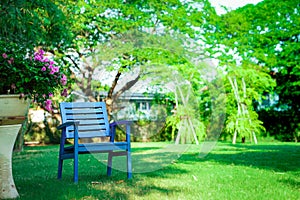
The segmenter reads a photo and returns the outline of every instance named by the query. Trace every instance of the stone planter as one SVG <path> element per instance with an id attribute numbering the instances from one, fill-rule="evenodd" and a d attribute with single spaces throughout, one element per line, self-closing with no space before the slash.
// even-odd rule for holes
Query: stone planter
<path id="1" fill-rule="evenodd" d="M 12 172 L 12 165 L 11 161 L 13 148 L 17 135 L 21 126 L 21 124 L 16 124 L 18 125 L 6 125 L 0 126 L 0 199 L 3 199 L 14 198 L 18 197 L 18 193 L 16 187 L 14 183 Z"/>
<path id="2" fill-rule="evenodd" d="M 12 154 L 13 149 L 16 138 L 24 120 L 29 107 L 29 102 L 23 99 L 19 99 L 19 95 L 0 95 L 0 199 L 6 199 L 15 198 L 19 196 L 14 182 L 12 172 L 12 164 L 11 160 Z"/>
<path id="3" fill-rule="evenodd" d="M 25 114 L 28 112 L 29 104 L 29 100 L 19 99 L 19 95 L 0 95 L 0 125 L 22 124 L 25 118 Z"/>

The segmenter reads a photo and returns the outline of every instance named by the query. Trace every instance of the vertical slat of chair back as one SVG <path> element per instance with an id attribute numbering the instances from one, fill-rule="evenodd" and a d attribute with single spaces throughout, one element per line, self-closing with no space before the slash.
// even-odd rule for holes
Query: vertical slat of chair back
<path id="1" fill-rule="evenodd" d="M 106 105 L 104 102 L 79 102 L 71 103 L 67 102 L 63 102 L 59 104 L 63 123 L 71 121 L 79 121 L 78 134 L 79 132 L 79 138 L 84 138 L 99 137 L 108 136 L 110 135 L 109 124 L 107 116 Z M 74 128 L 71 126 L 66 129 L 66 138 L 74 138 Z"/>

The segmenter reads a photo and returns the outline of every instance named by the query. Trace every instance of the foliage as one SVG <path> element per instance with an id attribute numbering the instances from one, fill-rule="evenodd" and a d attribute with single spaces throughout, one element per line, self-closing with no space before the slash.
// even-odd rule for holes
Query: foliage
<path id="1" fill-rule="evenodd" d="M 245 127 L 236 128 L 240 129 L 241 135 L 247 135 L 249 130 L 261 130 L 261 120 L 267 122 L 268 111 L 262 116 L 257 117 L 258 108 L 252 103 L 262 101 L 266 93 L 273 93 L 279 96 L 279 100 L 273 107 L 269 107 L 269 116 L 276 119 L 286 131 L 281 134 L 291 134 L 287 138 L 297 139 L 299 119 L 299 34 L 299 2 L 295 1 L 288 2 L 283 0 L 265 0 L 255 6 L 248 5 L 218 17 L 208 0 L 186 1 L 175 1 L 162 2 L 154 0 L 146 1 L 81 1 L 59 0 L 53 1 L 41 0 L 27 1 L 23 0 L 13 1 L 3 0 L 0 6 L 0 39 L 9 44 L 16 44 L 19 48 L 24 50 L 23 55 L 35 48 L 41 46 L 55 55 L 56 61 L 66 75 L 70 73 L 69 68 L 76 75 L 77 89 L 81 89 L 90 100 L 95 100 L 95 87 L 98 93 L 100 88 L 104 88 L 111 100 L 130 88 L 139 80 L 145 80 L 149 77 L 153 78 L 152 84 L 167 84 L 173 77 L 180 76 L 187 80 L 192 87 L 197 100 L 197 119 L 204 123 L 207 133 L 213 126 L 211 122 L 221 125 L 213 119 L 226 119 L 228 132 L 232 132 L 232 122 L 238 118 L 237 114 L 238 104 L 228 78 L 235 78 L 238 82 L 244 79 L 246 87 L 246 97 L 242 100 L 247 106 L 252 125 L 244 122 Z M 209 80 L 205 77 L 206 73 L 205 68 L 197 63 L 206 57 L 217 58 L 220 62 L 217 71 L 219 77 Z M 112 72 L 114 79 L 110 85 L 103 85 L 100 74 L 104 71 Z M 168 123 L 169 128 L 180 121 L 174 115 Z M 134 80 L 130 81 L 125 75 L 138 71 L 137 76 Z M 288 120 L 280 120 L 282 113 L 290 113 L 284 115 Z M 275 130 L 265 123 L 268 132 Z M 205 42 L 207 48 L 203 50 L 201 42 Z M 243 96 L 243 89 L 239 87 L 239 95 Z M 177 74 L 170 78 L 170 72 Z M 223 116 L 226 108 L 227 115 Z"/>
<path id="2" fill-rule="evenodd" d="M 1 67 L 1 74 L 0 93 L 3 94 L 10 90 L 10 93 L 20 93 L 34 99 L 34 101 L 45 107 L 51 111 L 51 101 L 49 97 L 62 92 L 65 97 L 67 90 L 63 88 L 66 83 L 66 76 L 70 77 L 69 65 L 65 65 L 60 59 L 58 51 L 62 51 L 69 46 L 72 39 L 72 34 L 69 30 L 69 26 L 64 13 L 58 5 L 62 1 L 36 0 L 29 1 L 23 0 L 14 1 L 4 0 L 0 2 L 0 24 L 1 28 L 0 33 Z M 43 53 L 40 49 L 46 50 L 47 55 Z"/>
<path id="3" fill-rule="evenodd" d="M 50 0 L 33 0 L 29 1 L 25 0 L 2 0 L 0 4 L 0 40 L 5 42 L 18 44 L 18 47 L 29 48 L 35 47 L 41 45 L 50 49 L 57 48 L 58 46 L 61 48 L 71 41 L 71 34 L 70 34 L 65 16 L 61 9 L 55 4 L 55 1 Z"/>
<path id="4" fill-rule="evenodd" d="M 205 129 L 204 125 L 199 119 L 199 117 L 197 117 L 197 113 L 195 113 L 196 110 L 189 105 L 178 105 L 175 109 L 173 115 L 168 116 L 166 120 L 166 129 L 170 128 L 171 130 L 171 138 L 173 142 L 175 139 L 175 133 L 181 133 L 181 138 L 180 138 L 182 143 L 190 143 L 194 140 L 192 136 L 194 130 L 197 138 L 197 139 L 202 140 L 205 136 Z"/>
<path id="5" fill-rule="evenodd" d="M 251 110 L 249 110 L 247 115 L 238 116 L 236 113 L 229 116 L 226 121 L 226 126 L 225 130 L 229 133 L 233 135 L 234 131 L 237 131 L 239 134 L 240 132 L 240 137 L 249 137 L 252 142 L 252 136 L 253 132 L 259 134 L 265 131 L 265 129 L 263 125 L 263 122 L 258 119 L 258 115 L 255 111 Z M 238 124 L 237 122 L 238 120 Z"/>
<path id="6" fill-rule="evenodd" d="M 117 84 L 120 75 L 133 70 L 133 64 L 152 59 L 156 57 L 146 54 L 153 50 L 153 45 L 147 50 L 149 44 L 140 35 L 130 34 L 136 38 L 127 38 L 129 31 L 147 32 L 150 35 L 167 35 L 173 33 L 187 34 L 191 37 L 196 37 L 197 33 L 193 28 L 200 25 L 205 22 L 205 18 L 211 17 L 208 13 L 213 12 L 213 9 L 207 1 L 191 2 L 179 2 L 181 1 L 163 2 L 165 3 L 155 1 L 139 2 L 131 1 L 121 2 L 78 1 L 77 3 L 71 2 L 65 7 L 62 8 L 69 17 L 72 24 L 71 28 L 76 38 L 74 41 L 74 50 L 77 54 L 71 58 L 71 62 L 77 67 L 81 74 L 88 74 L 92 75 L 96 73 L 95 68 L 101 67 L 101 58 L 105 55 L 105 48 L 97 46 L 122 37 L 124 43 L 127 39 L 130 41 L 136 41 L 134 62 L 128 64 L 128 59 L 131 55 L 126 52 L 118 54 L 116 58 L 123 58 L 120 65 L 110 65 L 109 67 L 119 72 L 114 79 Z M 87 96 L 93 96 L 91 92 L 90 84 L 82 84 L 79 76 L 78 81 L 80 87 Z M 88 59 L 91 61 L 85 63 L 85 67 L 80 67 L 79 63 L 88 58 L 91 53 L 96 53 L 99 63 L 91 63 L 96 59 Z M 109 95 L 115 89 L 114 82 L 110 87 Z M 168 53 L 170 63 L 172 60 L 172 53 Z M 86 80 L 91 80 L 91 76 L 86 76 Z M 115 49 L 114 55 L 120 51 Z M 143 50 L 139 49 L 140 46 L 144 47 Z M 198 10 L 204 8 L 201 13 Z M 66 60 L 70 60 L 70 55 Z M 194 5 L 198 3 L 198 7 Z"/>
<path id="7" fill-rule="evenodd" d="M 1 73 L 0 78 L 0 94 L 20 94 L 21 97 L 29 98 L 33 98 L 33 102 L 40 103 L 49 111 L 51 111 L 51 102 L 50 98 L 58 91 L 61 91 L 61 95 L 67 96 L 67 89 L 63 87 L 67 84 L 67 78 L 62 68 L 56 66 L 55 62 L 45 56 L 45 52 L 41 49 L 34 53 L 24 48 L 20 48 L 16 43 L 5 43 L 1 41 L 0 46 L 0 51 L 1 55 L 0 60 L 0 69 Z"/>
<path id="8" fill-rule="evenodd" d="M 58 144 L 60 143 L 60 139 L 61 133 L 56 127 L 60 125 L 60 117 L 58 114 L 52 115 L 48 113 L 43 110 L 38 110 L 37 112 L 42 112 L 43 112 L 44 116 L 44 120 L 40 121 L 34 121 L 29 117 L 26 131 L 24 135 L 24 141 L 29 143 L 32 142 L 40 145 L 49 144 Z M 35 114 L 31 113 L 30 112 L 29 116 L 33 116 Z M 31 110 L 31 111 L 35 112 L 37 111 L 36 110 Z"/>
<path id="9" fill-rule="evenodd" d="M 267 93 L 275 94 L 279 96 L 279 100 L 276 105 L 269 105 L 269 109 L 275 109 L 270 116 L 277 112 L 277 120 L 281 121 L 281 126 L 286 126 L 291 128 L 287 131 L 283 134 L 294 134 L 297 129 L 297 123 L 292 122 L 294 128 L 289 126 L 291 121 L 299 121 L 298 111 L 299 109 L 299 93 L 298 74 L 299 46 L 299 28 L 299 2 L 295 1 L 283 1 L 265 0 L 255 5 L 248 5 L 220 16 L 220 20 L 216 19 L 213 23 L 206 26 L 209 31 L 205 32 L 208 39 L 207 43 L 211 45 L 208 49 L 211 57 L 218 58 L 225 71 L 231 73 L 242 73 L 242 77 L 246 78 L 247 92 L 249 96 L 249 101 L 253 100 L 260 101 L 264 99 Z M 279 120 L 283 110 L 288 109 L 290 113 L 289 120 Z M 228 98 L 229 105 L 234 106 L 233 99 Z M 258 119 L 266 119 L 266 117 L 261 117 Z M 274 83 L 276 80 L 276 87 Z"/>
<path id="10" fill-rule="evenodd" d="M 200 29 L 201 26 L 211 20 L 217 15 L 208 0 L 192 1 L 180 1 L 160 2 L 155 0 L 141 2 L 131 1 L 79 1 L 75 2 L 66 0 L 60 0 L 60 8 L 69 19 L 70 29 L 74 38 L 73 45 L 64 56 L 61 57 L 65 62 L 76 67 L 75 73 L 78 88 L 92 101 L 96 101 L 93 84 L 93 79 L 101 80 L 100 74 L 105 70 L 115 73 L 114 79 L 108 87 L 103 85 L 99 84 L 99 88 L 106 88 L 108 94 L 106 100 L 108 108 L 108 112 L 111 113 L 112 106 L 113 101 L 123 92 L 132 87 L 138 80 L 142 80 L 157 75 L 155 64 L 167 68 L 171 66 L 172 70 L 176 70 L 187 79 L 192 78 L 193 87 L 199 87 L 197 84 L 199 81 L 197 69 L 193 65 L 187 64 L 189 59 L 197 58 L 199 61 L 203 55 L 196 41 L 203 40 Z M 129 82 L 124 75 L 131 73 L 136 70 L 139 70 L 137 78 Z M 117 91 L 117 84 L 125 86 Z M 191 52 L 195 54 L 189 57 Z"/>
<path id="11" fill-rule="evenodd" d="M 175 134 L 178 133 L 179 126 L 180 122 L 180 115 L 174 114 L 175 115 L 168 116 L 166 120 L 166 129 L 167 131 L 169 127 L 171 130 L 171 141 L 174 141 L 175 139 Z"/>
<path id="12" fill-rule="evenodd" d="M 229 81 L 231 89 L 227 96 L 227 116 L 225 130 L 226 131 L 231 134 L 235 132 L 239 134 L 243 137 L 250 136 L 250 140 L 252 141 L 252 133 L 255 141 L 255 134 L 259 134 L 266 129 L 262 126 L 263 122 L 259 120 L 258 115 L 254 109 L 253 100 L 259 101 L 261 97 L 264 92 L 269 91 L 274 87 L 275 83 L 268 74 L 267 74 L 258 67 L 257 69 L 254 65 L 249 65 L 243 66 L 243 65 L 234 70 L 229 72 L 226 77 Z M 235 143 L 235 134 L 232 141 Z"/>
<path id="13" fill-rule="evenodd" d="M 262 135 L 266 136 L 269 136 L 273 137 L 278 140 L 281 141 L 291 142 L 291 141 L 295 142 L 299 142 L 300 134 L 299 129 L 300 131 L 300 122 L 299 124 L 298 118 L 293 117 L 293 112 L 291 112 L 287 110 L 281 111 L 275 110 L 271 108 L 271 109 L 268 110 L 264 109 L 258 111 L 259 117 L 260 120 L 264 122 L 264 126 L 266 130 L 266 132 Z"/>

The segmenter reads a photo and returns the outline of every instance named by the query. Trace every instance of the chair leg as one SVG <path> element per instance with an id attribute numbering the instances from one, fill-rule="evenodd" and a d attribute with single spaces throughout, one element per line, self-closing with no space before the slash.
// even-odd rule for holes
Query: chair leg
<path id="1" fill-rule="evenodd" d="M 64 159 L 62 159 L 62 155 L 64 154 L 64 140 L 62 136 L 61 138 L 59 152 L 58 167 L 58 173 L 57 178 L 60 179 L 62 178 L 62 174 L 63 164 Z"/>
<path id="2" fill-rule="evenodd" d="M 59 158 L 58 169 L 58 174 L 57 179 L 61 179 L 62 177 L 62 171 L 63 163 L 63 159 Z"/>
<path id="3" fill-rule="evenodd" d="M 112 174 L 112 152 L 111 150 L 108 154 L 108 158 L 107 169 L 107 176 L 111 176 Z"/>
<path id="4" fill-rule="evenodd" d="M 78 181 L 78 154 L 74 154 L 74 175 L 73 179 L 76 184 Z"/>
<path id="5" fill-rule="evenodd" d="M 130 179 L 132 178 L 132 163 L 131 160 L 132 162 L 131 157 L 131 152 L 129 151 L 127 151 L 127 178 Z"/>

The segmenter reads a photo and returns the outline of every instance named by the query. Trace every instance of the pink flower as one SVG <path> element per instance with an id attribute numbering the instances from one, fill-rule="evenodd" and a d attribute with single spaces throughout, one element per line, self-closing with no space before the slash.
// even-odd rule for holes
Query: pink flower
<path id="1" fill-rule="evenodd" d="M 42 61 L 42 57 L 40 55 L 36 55 L 34 58 L 35 61 Z"/>
<path id="2" fill-rule="evenodd" d="M 2 56 L 5 60 L 7 57 L 8 57 L 6 53 L 3 53 Z"/>
<path id="3" fill-rule="evenodd" d="M 51 93 L 48 94 L 49 97 L 53 97 L 53 94 Z"/>
<path id="4" fill-rule="evenodd" d="M 52 73 L 54 65 L 53 67 L 53 65 L 49 65 L 48 67 L 50 70 L 50 75 Z"/>
<path id="5" fill-rule="evenodd" d="M 48 99 L 47 99 L 45 103 L 45 109 L 49 111 L 50 113 L 52 110 L 52 101 Z"/>
<path id="6" fill-rule="evenodd" d="M 53 68 L 55 72 L 59 72 L 59 67 L 55 67 Z"/>
<path id="7" fill-rule="evenodd" d="M 10 59 L 6 61 L 10 64 L 12 64 L 14 62 L 14 58 L 10 58 Z"/>
<path id="8" fill-rule="evenodd" d="M 41 68 L 42 71 L 46 71 L 46 67 L 45 66 Z"/>
<path id="9" fill-rule="evenodd" d="M 68 96 L 68 92 L 66 88 L 62 91 L 61 96 L 67 97 Z"/>
<path id="10" fill-rule="evenodd" d="M 52 67 L 50 73 L 51 74 L 53 74 L 59 72 L 59 67 Z"/>
<path id="11" fill-rule="evenodd" d="M 66 75 L 63 74 L 61 80 L 60 81 L 62 85 L 66 85 L 67 81 L 67 79 Z"/>
<path id="12" fill-rule="evenodd" d="M 38 53 L 40 52 L 35 52 L 34 55 L 34 60 L 37 61 L 42 61 L 43 57 L 42 59 L 43 56 Z"/>
<path id="13" fill-rule="evenodd" d="M 44 55 L 45 53 L 41 48 L 39 51 L 40 55 Z"/>

